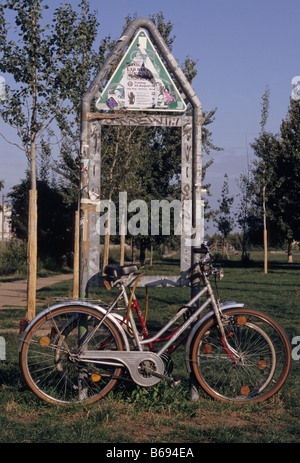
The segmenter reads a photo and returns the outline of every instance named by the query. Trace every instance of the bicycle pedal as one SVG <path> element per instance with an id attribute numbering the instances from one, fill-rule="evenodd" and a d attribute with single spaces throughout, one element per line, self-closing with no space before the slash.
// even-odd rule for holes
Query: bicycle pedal
<path id="1" fill-rule="evenodd" d="M 181 379 L 178 377 L 173 377 L 175 378 L 170 378 L 170 380 L 168 382 L 169 387 L 174 388 L 178 386 L 181 382 Z"/>

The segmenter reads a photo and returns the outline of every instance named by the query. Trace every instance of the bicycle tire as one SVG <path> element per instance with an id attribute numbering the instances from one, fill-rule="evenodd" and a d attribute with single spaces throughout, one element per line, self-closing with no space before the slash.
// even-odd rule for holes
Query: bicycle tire
<path id="1" fill-rule="evenodd" d="M 85 363 L 76 361 L 76 353 L 85 336 L 98 325 L 103 318 L 103 314 L 92 308 L 76 306 L 64 306 L 52 310 L 36 320 L 29 331 L 25 334 L 20 351 L 19 358 L 22 375 L 30 390 L 41 399 L 54 404 L 91 403 L 102 398 L 109 393 L 116 384 L 122 370 L 121 366 L 100 365 L 96 363 Z M 88 348 L 95 349 L 123 350 L 123 342 L 118 330 L 110 320 L 106 318 L 88 343 Z"/>
<path id="2" fill-rule="evenodd" d="M 252 309 L 237 308 L 225 310 L 224 326 L 226 337 L 231 347 L 235 349 L 241 357 L 237 360 L 226 350 L 222 341 L 216 319 L 214 315 L 205 322 L 194 336 L 190 351 L 190 365 L 196 379 L 201 387 L 212 397 L 224 402 L 254 403 L 266 400 L 278 392 L 287 379 L 290 368 L 291 356 L 290 344 L 282 328 L 269 316 Z"/>

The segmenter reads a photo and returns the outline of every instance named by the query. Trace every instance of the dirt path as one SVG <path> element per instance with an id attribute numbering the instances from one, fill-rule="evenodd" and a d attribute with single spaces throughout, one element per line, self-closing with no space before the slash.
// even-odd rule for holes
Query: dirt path
<path id="1" fill-rule="evenodd" d="M 6 282 L 0 282 L 0 309 L 10 308 L 8 306 L 24 307 L 26 306 L 27 294 L 27 280 L 18 280 L 20 281 Z M 62 274 L 59 275 L 37 279 L 37 290 L 38 290 L 46 286 L 50 286 L 54 284 L 62 281 L 71 280 L 74 276 L 71 274 Z"/>

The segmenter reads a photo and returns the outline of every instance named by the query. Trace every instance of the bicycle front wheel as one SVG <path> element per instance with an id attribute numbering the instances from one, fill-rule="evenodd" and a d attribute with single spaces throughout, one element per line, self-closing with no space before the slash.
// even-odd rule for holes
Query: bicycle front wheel
<path id="1" fill-rule="evenodd" d="M 117 366 L 99 364 L 92 362 L 79 362 L 77 354 L 90 333 L 94 333 L 84 349 L 99 350 L 123 350 L 123 345 L 121 337 L 117 329 L 107 317 L 102 323 L 103 315 L 95 309 L 86 307 L 64 306 L 48 312 L 41 318 L 37 318 L 36 322 L 24 337 L 20 353 L 20 365 L 23 376 L 27 384 L 34 394 L 46 401 L 59 404 L 78 403 L 82 402 L 90 403 L 102 398 L 114 387 L 123 369 Z"/>
<path id="2" fill-rule="evenodd" d="M 267 399 L 276 393 L 283 385 L 289 373 L 291 357 L 290 345 L 284 332 L 280 326 L 268 316 L 251 309 L 228 309 L 224 314 L 223 324 L 227 341 L 232 349 L 228 349 L 220 333 L 216 319 L 213 315 L 199 330 L 195 335 L 191 348 L 190 359 L 193 372 L 201 387 L 211 396 L 221 401 L 242 403 L 251 402 L 259 402 Z"/>

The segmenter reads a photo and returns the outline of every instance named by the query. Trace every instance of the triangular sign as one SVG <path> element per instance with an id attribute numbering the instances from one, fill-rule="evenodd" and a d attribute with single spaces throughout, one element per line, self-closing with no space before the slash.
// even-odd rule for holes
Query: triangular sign
<path id="1" fill-rule="evenodd" d="M 144 29 L 140 29 L 103 91 L 96 104 L 97 109 L 102 110 L 112 110 L 157 111 L 169 111 L 184 112 L 186 109 L 186 105 L 181 96 L 173 81 L 161 60 L 148 35 Z"/>

